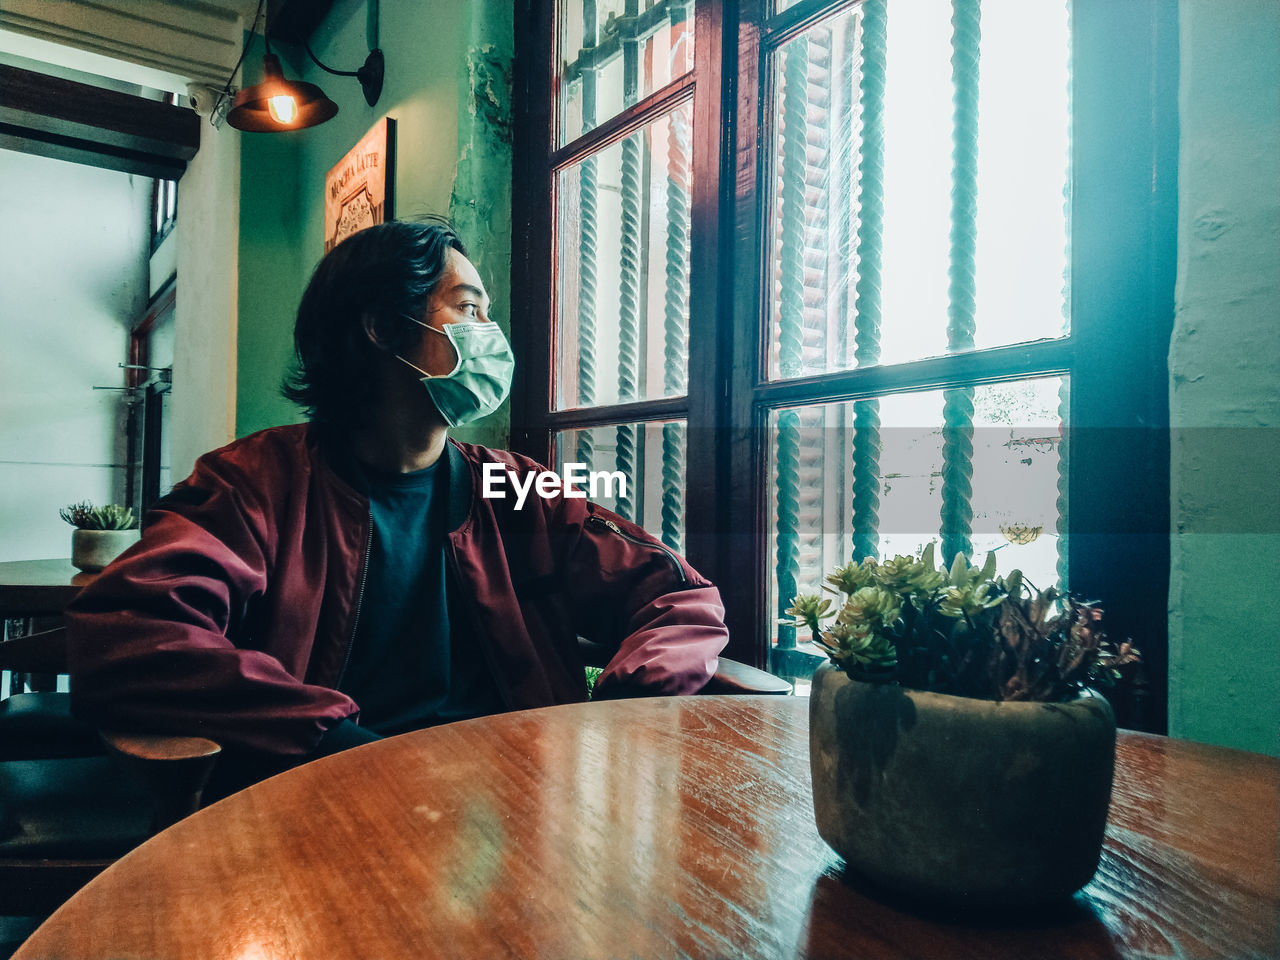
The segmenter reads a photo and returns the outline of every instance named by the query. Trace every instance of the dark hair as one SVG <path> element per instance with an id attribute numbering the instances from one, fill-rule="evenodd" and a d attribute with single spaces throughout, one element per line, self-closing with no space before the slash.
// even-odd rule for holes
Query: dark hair
<path id="1" fill-rule="evenodd" d="M 385 344 L 397 351 L 419 330 L 401 315 L 418 316 L 443 273 L 450 248 L 466 256 L 466 249 L 451 224 L 442 218 L 431 217 L 418 221 L 393 221 L 365 229 L 343 240 L 319 262 L 300 301 L 294 331 L 295 357 L 282 386 L 283 395 L 304 408 L 311 420 L 323 423 L 348 422 L 372 402 L 376 388 L 375 366 L 380 350 L 365 334 L 363 317 L 371 315 Z"/>

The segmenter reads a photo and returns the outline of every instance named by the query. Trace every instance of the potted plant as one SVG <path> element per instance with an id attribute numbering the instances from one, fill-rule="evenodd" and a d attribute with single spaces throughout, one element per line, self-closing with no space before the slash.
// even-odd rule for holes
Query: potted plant
<path id="1" fill-rule="evenodd" d="M 935 903 L 1003 908 L 1048 902 L 1068 896 L 1087 883 L 1097 868 L 1109 802 L 1114 762 L 1115 722 L 1109 703 L 1092 688 L 1118 678 L 1120 666 L 1138 659 L 1130 645 L 1112 646 L 1102 629 L 1100 609 L 1054 589 L 1038 590 L 1018 572 L 996 577 L 994 554 L 979 569 L 958 554 L 949 568 L 937 569 L 931 544 L 917 556 L 849 563 L 828 575 L 825 590 L 842 598 L 838 606 L 820 595 L 798 595 L 788 611 L 830 657 L 815 673 L 810 702 L 812 779 L 818 831 L 857 874 L 894 893 Z"/>
<path id="2" fill-rule="evenodd" d="M 62 518 L 74 527 L 72 539 L 72 564 L 80 570 L 93 572 L 103 569 L 117 556 L 140 538 L 132 509 L 115 504 L 98 507 L 87 501 L 64 506 L 59 512 Z"/>

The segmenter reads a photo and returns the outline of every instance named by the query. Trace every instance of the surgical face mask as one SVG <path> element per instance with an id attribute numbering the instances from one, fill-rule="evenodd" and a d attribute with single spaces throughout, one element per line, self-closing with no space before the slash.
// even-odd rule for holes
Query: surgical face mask
<path id="1" fill-rule="evenodd" d="M 411 316 L 404 316 L 437 335 L 447 337 L 457 354 L 459 361 L 450 373 L 438 376 L 428 374 L 397 354 L 397 358 L 422 374 L 421 381 L 447 424 L 452 427 L 469 424 L 494 412 L 509 393 L 514 367 L 514 359 L 510 346 L 498 325 L 490 321 L 472 321 L 447 324 L 442 331 Z"/>

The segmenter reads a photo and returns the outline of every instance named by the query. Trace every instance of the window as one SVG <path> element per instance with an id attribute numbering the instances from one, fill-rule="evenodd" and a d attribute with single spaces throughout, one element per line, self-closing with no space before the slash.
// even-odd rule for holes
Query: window
<path id="1" fill-rule="evenodd" d="M 524 364 L 512 442 L 534 456 L 624 472 L 634 489 L 611 505 L 681 550 L 722 588 L 733 636 L 729 654 L 802 679 L 820 658 L 778 618 L 797 589 L 813 589 L 834 563 L 911 552 L 935 539 L 943 556 L 995 550 L 1001 569 L 1022 568 L 1035 583 L 1061 582 L 1106 604 L 1113 627 L 1144 648 L 1150 690 L 1120 707 L 1122 722 L 1162 730 L 1168 491 L 1164 349 L 1172 316 L 1172 213 L 1174 4 L 1161 0 L 1119 6 L 1099 0 L 866 0 L 862 2 L 562 0 L 550 11 L 530 1 L 522 11 L 534 41 L 518 53 L 517 168 L 528 172 L 514 215 L 528 250 L 514 280 L 534 292 L 513 322 Z"/>
<path id="2" fill-rule="evenodd" d="M 538 216 L 558 225 L 550 237 L 551 314 L 535 321 L 539 329 L 553 329 L 553 337 L 522 345 L 541 361 L 522 389 L 529 396 L 539 439 L 531 447 L 540 459 L 583 464 L 588 471 L 621 472 L 627 489 L 601 502 L 647 528 L 675 550 L 686 550 L 688 424 L 691 411 L 689 333 L 695 121 L 712 83 L 709 56 L 695 61 L 695 3 L 664 0 L 639 5 L 635 0 L 592 0 L 561 5 L 553 25 L 556 40 L 549 105 L 554 107 L 549 137 L 539 147 L 538 193 L 549 194 L 550 207 Z"/>
<path id="3" fill-rule="evenodd" d="M 176 222 L 176 204 L 177 182 L 169 180 L 155 180 L 153 188 L 151 227 L 151 252 L 155 251 L 171 230 Z"/>
<path id="4" fill-rule="evenodd" d="M 177 200 L 177 180 L 157 180 L 153 181 L 153 190 L 151 214 L 151 237 L 150 250 L 153 254 L 176 224 Z M 174 105 L 178 104 L 178 94 L 170 93 L 164 96 L 165 102 Z"/>

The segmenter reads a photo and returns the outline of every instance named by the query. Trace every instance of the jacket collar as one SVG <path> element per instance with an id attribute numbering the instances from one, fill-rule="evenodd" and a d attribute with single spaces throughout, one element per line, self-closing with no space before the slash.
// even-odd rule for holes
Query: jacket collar
<path id="1" fill-rule="evenodd" d="M 447 459 L 447 468 L 449 472 L 448 499 L 448 530 L 457 531 L 470 516 L 475 494 L 475 479 L 469 463 L 466 457 L 453 439 L 446 440 L 444 455 Z"/>
<path id="2" fill-rule="evenodd" d="M 467 457 L 452 438 L 446 438 L 443 454 L 449 475 L 447 516 L 449 532 L 456 532 L 470 516 L 475 495 L 476 480 Z M 338 480 L 362 498 L 368 499 L 368 488 L 364 473 L 349 452 L 340 444 L 334 441 L 327 431 L 319 429 L 313 423 L 312 436 L 322 451 L 324 460 Z"/>

